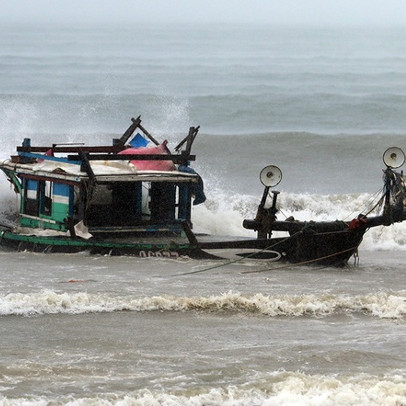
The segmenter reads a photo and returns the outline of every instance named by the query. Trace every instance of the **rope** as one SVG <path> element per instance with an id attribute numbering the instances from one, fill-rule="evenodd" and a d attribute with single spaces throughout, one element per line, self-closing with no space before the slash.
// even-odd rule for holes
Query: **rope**
<path id="1" fill-rule="evenodd" d="M 237 263 L 245 259 L 249 259 L 251 257 L 267 250 L 269 250 L 282 243 L 293 237 L 301 232 L 301 231 L 298 232 L 284 239 L 273 244 L 272 245 L 262 249 L 254 252 L 244 257 L 239 258 L 235 260 L 230 260 L 224 263 L 216 265 L 200 270 L 193 271 L 179 274 L 173 276 L 181 276 L 195 274 L 205 272 L 214 269 L 218 268 L 232 264 Z"/>
<path id="2" fill-rule="evenodd" d="M 354 254 L 354 266 L 359 266 L 359 256 L 358 249 L 354 252 L 353 256 Z"/>
<path id="3" fill-rule="evenodd" d="M 381 195 L 381 190 L 378 190 L 373 196 L 368 203 L 364 205 L 364 209 L 360 211 L 363 212 L 364 210 L 368 210 L 366 214 L 365 213 L 366 216 L 370 214 L 382 201 L 384 199 L 384 195 Z M 347 216 L 342 219 L 345 223 L 348 219 L 352 218 L 361 212 L 357 211 L 358 212 L 353 211 L 353 212 L 348 214 Z M 379 196 L 380 196 L 378 202 L 370 209 L 368 209 L 374 202 L 377 198 Z"/>
<path id="4" fill-rule="evenodd" d="M 309 264 L 315 262 L 348 252 L 355 250 L 358 248 L 359 244 L 358 245 L 348 249 L 338 252 L 321 257 L 314 259 L 293 264 L 286 264 L 286 265 L 274 268 L 269 268 L 260 270 L 252 271 L 245 271 L 241 272 L 244 274 L 259 273 L 270 271 L 273 270 L 277 270 L 289 267 L 305 265 L 305 264 Z"/>
<path id="5" fill-rule="evenodd" d="M 232 264 L 237 263 L 245 259 L 249 259 L 251 257 L 267 250 L 269 250 L 282 243 L 294 237 L 303 231 L 298 231 L 292 235 L 265 248 L 243 257 L 210 267 L 199 270 L 184 273 L 175 275 L 173 276 L 182 276 L 200 273 Z M 316 262 L 322 260 L 354 250 L 357 250 L 359 243 L 358 245 L 342 251 L 337 252 L 324 256 L 314 259 L 293 264 L 286 264 L 286 265 L 274 268 L 269 268 L 260 270 L 252 271 L 244 271 L 241 273 L 245 274 L 258 273 L 281 269 L 294 266 L 299 266 Z"/>
<path id="6" fill-rule="evenodd" d="M 382 200 L 383 201 L 385 196 L 383 195 L 377 202 L 366 214 L 367 217 L 374 209 L 375 211 L 375 208 L 381 204 L 382 204 Z"/>

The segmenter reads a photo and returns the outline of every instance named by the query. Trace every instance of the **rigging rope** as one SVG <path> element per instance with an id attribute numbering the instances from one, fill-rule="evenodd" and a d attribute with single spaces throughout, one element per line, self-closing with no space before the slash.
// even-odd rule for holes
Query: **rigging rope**
<path id="1" fill-rule="evenodd" d="M 286 238 L 258 251 L 253 252 L 253 253 L 235 260 L 230 260 L 224 263 L 216 265 L 200 270 L 193 271 L 180 274 L 173 276 L 181 276 L 200 273 L 232 264 L 237 263 L 245 259 L 248 259 L 262 252 L 269 250 L 295 236 L 300 233 L 301 233 L 301 230 L 290 236 L 286 237 Z"/>
<path id="2" fill-rule="evenodd" d="M 252 271 L 244 271 L 241 273 L 245 274 L 256 273 L 260 273 L 269 271 L 282 269 L 288 267 L 300 266 L 303 265 L 308 264 L 332 257 L 338 255 L 355 250 L 357 250 L 359 243 L 358 245 L 342 251 L 338 252 L 314 259 L 293 264 L 287 264 L 283 266 L 258 270 Z"/>

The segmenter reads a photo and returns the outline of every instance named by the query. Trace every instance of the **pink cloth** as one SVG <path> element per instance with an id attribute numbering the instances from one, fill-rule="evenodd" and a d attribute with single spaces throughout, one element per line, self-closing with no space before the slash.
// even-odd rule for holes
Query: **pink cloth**
<path id="1" fill-rule="evenodd" d="M 54 156 L 53 151 L 52 149 L 48 149 L 45 153 L 44 155 L 46 156 L 50 156 L 50 157 Z M 38 159 L 39 164 L 40 163 L 44 161 L 44 159 Z"/>
<path id="2" fill-rule="evenodd" d="M 172 171 L 176 169 L 175 166 L 171 160 L 132 160 L 131 163 L 139 170 L 151 170 Z M 157 146 L 153 147 L 149 147 L 129 148 L 125 150 L 119 152 L 119 154 L 129 154 L 144 155 L 148 154 L 155 155 L 166 155 L 170 153 L 166 146 L 168 141 L 164 141 L 163 143 Z"/>

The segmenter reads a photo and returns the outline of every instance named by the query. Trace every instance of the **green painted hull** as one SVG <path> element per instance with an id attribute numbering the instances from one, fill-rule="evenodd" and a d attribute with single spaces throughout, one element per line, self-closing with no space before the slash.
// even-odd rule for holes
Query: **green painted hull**
<path id="1" fill-rule="evenodd" d="M 93 255 L 108 255 L 115 256 L 124 255 L 140 257 L 156 257 L 171 258 L 188 257 L 196 259 L 230 259 L 233 253 L 234 258 L 245 259 L 276 261 L 280 260 L 298 264 L 310 264 L 340 266 L 346 264 L 349 258 L 356 252 L 365 231 L 361 229 L 355 232 L 347 232 L 343 231 L 322 233 L 298 233 L 288 238 L 258 239 L 237 239 L 226 241 L 201 241 L 193 240 L 180 242 L 170 238 L 156 237 L 156 242 L 150 237 L 148 241 L 141 242 L 140 236 L 135 242 L 124 238 L 120 239 L 100 239 L 94 238 L 87 240 L 65 236 L 45 236 L 23 235 L 7 231 L 0 231 L 0 246 L 19 251 L 66 253 L 76 253 L 86 251 Z"/>
<path id="2" fill-rule="evenodd" d="M 183 256 L 189 256 L 195 258 L 212 258 L 212 256 L 200 250 L 198 246 L 188 243 L 177 243 L 173 241 L 163 242 L 141 242 L 137 243 L 122 241 L 114 241 L 86 240 L 81 239 L 61 236 L 45 236 L 23 235 L 3 230 L 0 234 L 0 245 L 5 248 L 19 251 L 42 252 L 73 253 L 88 251 L 92 254 L 107 255 L 129 255 L 141 257 L 162 257 L 175 258 Z"/>

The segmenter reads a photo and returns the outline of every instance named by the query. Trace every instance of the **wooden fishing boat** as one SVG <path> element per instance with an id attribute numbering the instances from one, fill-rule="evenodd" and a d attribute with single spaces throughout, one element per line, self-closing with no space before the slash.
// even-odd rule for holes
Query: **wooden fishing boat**
<path id="1" fill-rule="evenodd" d="M 188 134 L 175 148 L 176 153 L 172 154 L 164 142 L 160 143 L 143 127 L 139 116 L 121 137 L 116 139 L 108 146 L 96 146 L 57 144 L 45 146 L 31 146 L 31 139 L 24 139 L 22 146 L 17 147 L 17 154 L 1 162 L 0 168 L 12 184 L 19 197 L 19 219 L 16 225 L 0 224 L 0 245 L 5 248 L 41 252 L 61 252 L 68 253 L 86 251 L 92 254 L 176 258 L 182 256 L 206 259 L 234 258 L 313 264 L 342 265 L 357 251 L 364 234 L 369 228 L 382 225 L 386 226 L 404 220 L 406 216 L 403 206 L 405 187 L 403 176 L 395 171 L 404 162 L 404 154 L 399 148 L 391 148 L 385 152 L 384 188 L 381 200 L 383 213 L 372 217 L 362 214 L 350 222 L 343 221 L 323 222 L 318 221 L 304 222 L 290 218 L 282 221 L 277 219 L 277 191 L 270 189 L 279 183 L 282 177 L 279 168 L 271 165 L 261 171 L 260 178 L 265 188 L 254 220 L 244 220 L 243 227 L 258 232 L 254 238 L 232 238 L 220 241 L 216 237 L 197 235 L 192 231 L 192 206 L 205 202 L 202 178 L 189 166 L 196 158 L 190 152 L 200 127 L 191 127 Z M 284 236 L 273 237 L 273 232 L 285 232 Z M 152 141 L 155 147 L 147 147 L 146 143 Z"/>

